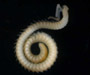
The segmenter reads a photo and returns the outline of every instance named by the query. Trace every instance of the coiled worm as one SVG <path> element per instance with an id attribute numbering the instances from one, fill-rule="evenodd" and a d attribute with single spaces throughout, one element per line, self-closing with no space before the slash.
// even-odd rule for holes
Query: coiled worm
<path id="1" fill-rule="evenodd" d="M 54 22 L 49 22 L 43 21 L 37 22 L 31 25 L 23 31 L 17 40 L 16 45 L 15 49 L 16 47 L 15 53 L 16 51 L 16 56 L 20 64 L 25 68 L 30 71 L 35 72 L 42 72 L 48 69 L 53 65 L 56 60 L 57 56 L 58 53 L 56 44 L 54 40 L 54 39 L 51 38 L 51 36 L 43 32 L 39 32 L 35 33 L 33 32 L 39 29 L 43 29 L 41 28 L 47 29 L 58 30 L 63 28 L 67 25 L 68 21 L 68 16 L 69 18 L 68 11 L 68 7 L 65 5 L 63 5 L 62 9 L 59 4 L 57 4 L 56 13 L 56 17 L 58 17 L 58 18 L 50 17 L 48 17 L 56 20 L 58 21 Z M 40 53 L 38 55 L 34 55 L 31 51 L 31 48 L 32 44 L 37 43 L 37 42 L 41 42 L 39 43 Z M 63 16 L 61 20 L 57 19 L 59 18 L 59 16 L 61 10 Z"/>

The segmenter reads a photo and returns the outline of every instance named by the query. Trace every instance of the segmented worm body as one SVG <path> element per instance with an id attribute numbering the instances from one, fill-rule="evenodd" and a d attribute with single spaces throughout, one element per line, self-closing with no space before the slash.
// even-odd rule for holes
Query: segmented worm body
<path id="1" fill-rule="evenodd" d="M 45 29 L 49 29 L 56 30 L 61 29 L 65 27 L 68 21 L 68 8 L 65 4 L 62 9 L 63 18 L 60 21 L 56 22 L 48 22 L 40 21 L 42 22 L 37 22 L 31 25 L 26 29 L 24 30 L 26 31 L 22 32 L 16 43 L 16 56 L 18 60 L 22 66 L 30 71 L 35 72 L 42 72 L 46 70 L 52 66 L 56 60 L 58 51 L 57 52 L 57 47 L 55 42 L 54 39 L 50 38 L 52 37 L 47 34 L 43 32 L 39 32 L 35 33 L 33 32 L 36 31 L 36 30 L 44 28 Z M 40 53 L 38 55 L 34 55 L 31 51 L 31 48 L 32 44 L 36 43 L 37 42 L 41 42 L 39 43 Z"/>

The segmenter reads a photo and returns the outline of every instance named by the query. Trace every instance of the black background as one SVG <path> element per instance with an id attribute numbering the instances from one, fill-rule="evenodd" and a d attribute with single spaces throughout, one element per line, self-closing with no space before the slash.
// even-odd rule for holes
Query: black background
<path id="1" fill-rule="evenodd" d="M 89 49 L 90 49 L 89 28 L 90 16 L 89 7 L 89 0 L 32 0 L 34 1 L 28 0 L 21 1 L 23 0 L 0 0 L 0 75 L 8 74 L 11 75 L 16 75 L 20 74 L 25 75 L 62 75 L 70 74 L 74 75 L 74 74 L 78 75 L 77 74 L 83 75 L 82 74 L 88 75 L 90 66 L 89 67 L 90 62 Z M 22 67 L 21 66 L 16 59 L 14 51 L 15 51 L 15 43 L 18 36 L 22 30 L 23 29 L 24 29 L 31 23 L 35 21 L 43 20 L 47 19 L 48 16 L 54 16 L 55 12 L 56 4 L 59 3 L 62 5 L 66 4 L 69 8 L 69 13 L 70 17 L 69 18 L 69 22 L 67 26 L 63 29 L 57 31 L 41 29 L 40 31 L 46 32 L 47 33 L 51 35 L 55 40 L 57 44 L 58 48 L 58 52 L 59 52 L 57 60 L 53 66 L 48 70 L 42 73 L 37 73 L 29 72 Z"/>

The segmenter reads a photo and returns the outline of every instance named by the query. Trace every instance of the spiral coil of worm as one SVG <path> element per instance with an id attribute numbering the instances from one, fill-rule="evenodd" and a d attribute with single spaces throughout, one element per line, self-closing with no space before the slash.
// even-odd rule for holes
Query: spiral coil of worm
<path id="1" fill-rule="evenodd" d="M 35 33 L 33 32 L 39 29 L 43 29 L 41 28 L 47 29 L 58 30 L 63 28 L 67 25 L 68 21 L 68 7 L 65 5 L 63 5 L 62 10 L 62 15 L 63 15 L 62 19 L 56 22 L 48 22 L 40 21 L 42 22 L 37 22 L 31 25 L 27 28 L 26 28 L 24 32 L 22 32 L 18 39 L 16 43 L 16 56 L 20 64 L 25 68 L 30 71 L 35 72 L 42 72 L 48 69 L 53 65 L 56 60 L 57 56 L 58 53 L 56 44 L 54 40 L 55 39 L 50 38 L 52 37 L 47 34 L 43 32 L 39 32 Z M 37 43 L 37 42 L 41 42 L 39 43 L 40 53 L 37 55 L 35 55 L 31 52 L 30 48 L 31 49 L 32 44 Z"/>

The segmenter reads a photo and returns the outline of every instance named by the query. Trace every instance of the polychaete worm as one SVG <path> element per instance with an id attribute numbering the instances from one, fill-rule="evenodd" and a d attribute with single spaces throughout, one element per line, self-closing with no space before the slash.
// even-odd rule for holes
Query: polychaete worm
<path id="1" fill-rule="evenodd" d="M 33 72 L 41 72 L 45 71 L 51 67 L 54 63 L 56 60 L 58 52 L 57 50 L 57 46 L 54 40 L 54 39 L 51 38 L 51 36 L 43 32 L 39 32 L 35 33 L 34 32 L 39 29 L 45 29 L 58 30 L 63 28 L 67 25 L 69 16 L 68 11 L 69 8 L 65 5 L 64 4 L 61 8 L 60 4 L 57 4 L 56 8 L 56 12 L 55 17 L 50 17 L 47 19 L 51 19 L 49 18 L 56 20 L 56 22 L 44 21 L 40 21 L 30 25 L 29 27 L 24 30 L 24 33 L 23 31 L 17 40 L 16 45 L 15 49 L 16 47 L 15 54 L 16 52 L 16 56 L 20 64 L 26 69 Z M 36 55 L 31 52 L 31 48 L 32 44 L 36 43 L 39 42 L 40 53 L 37 55 Z M 62 16 L 63 16 L 60 20 L 60 12 L 62 12 Z"/>

